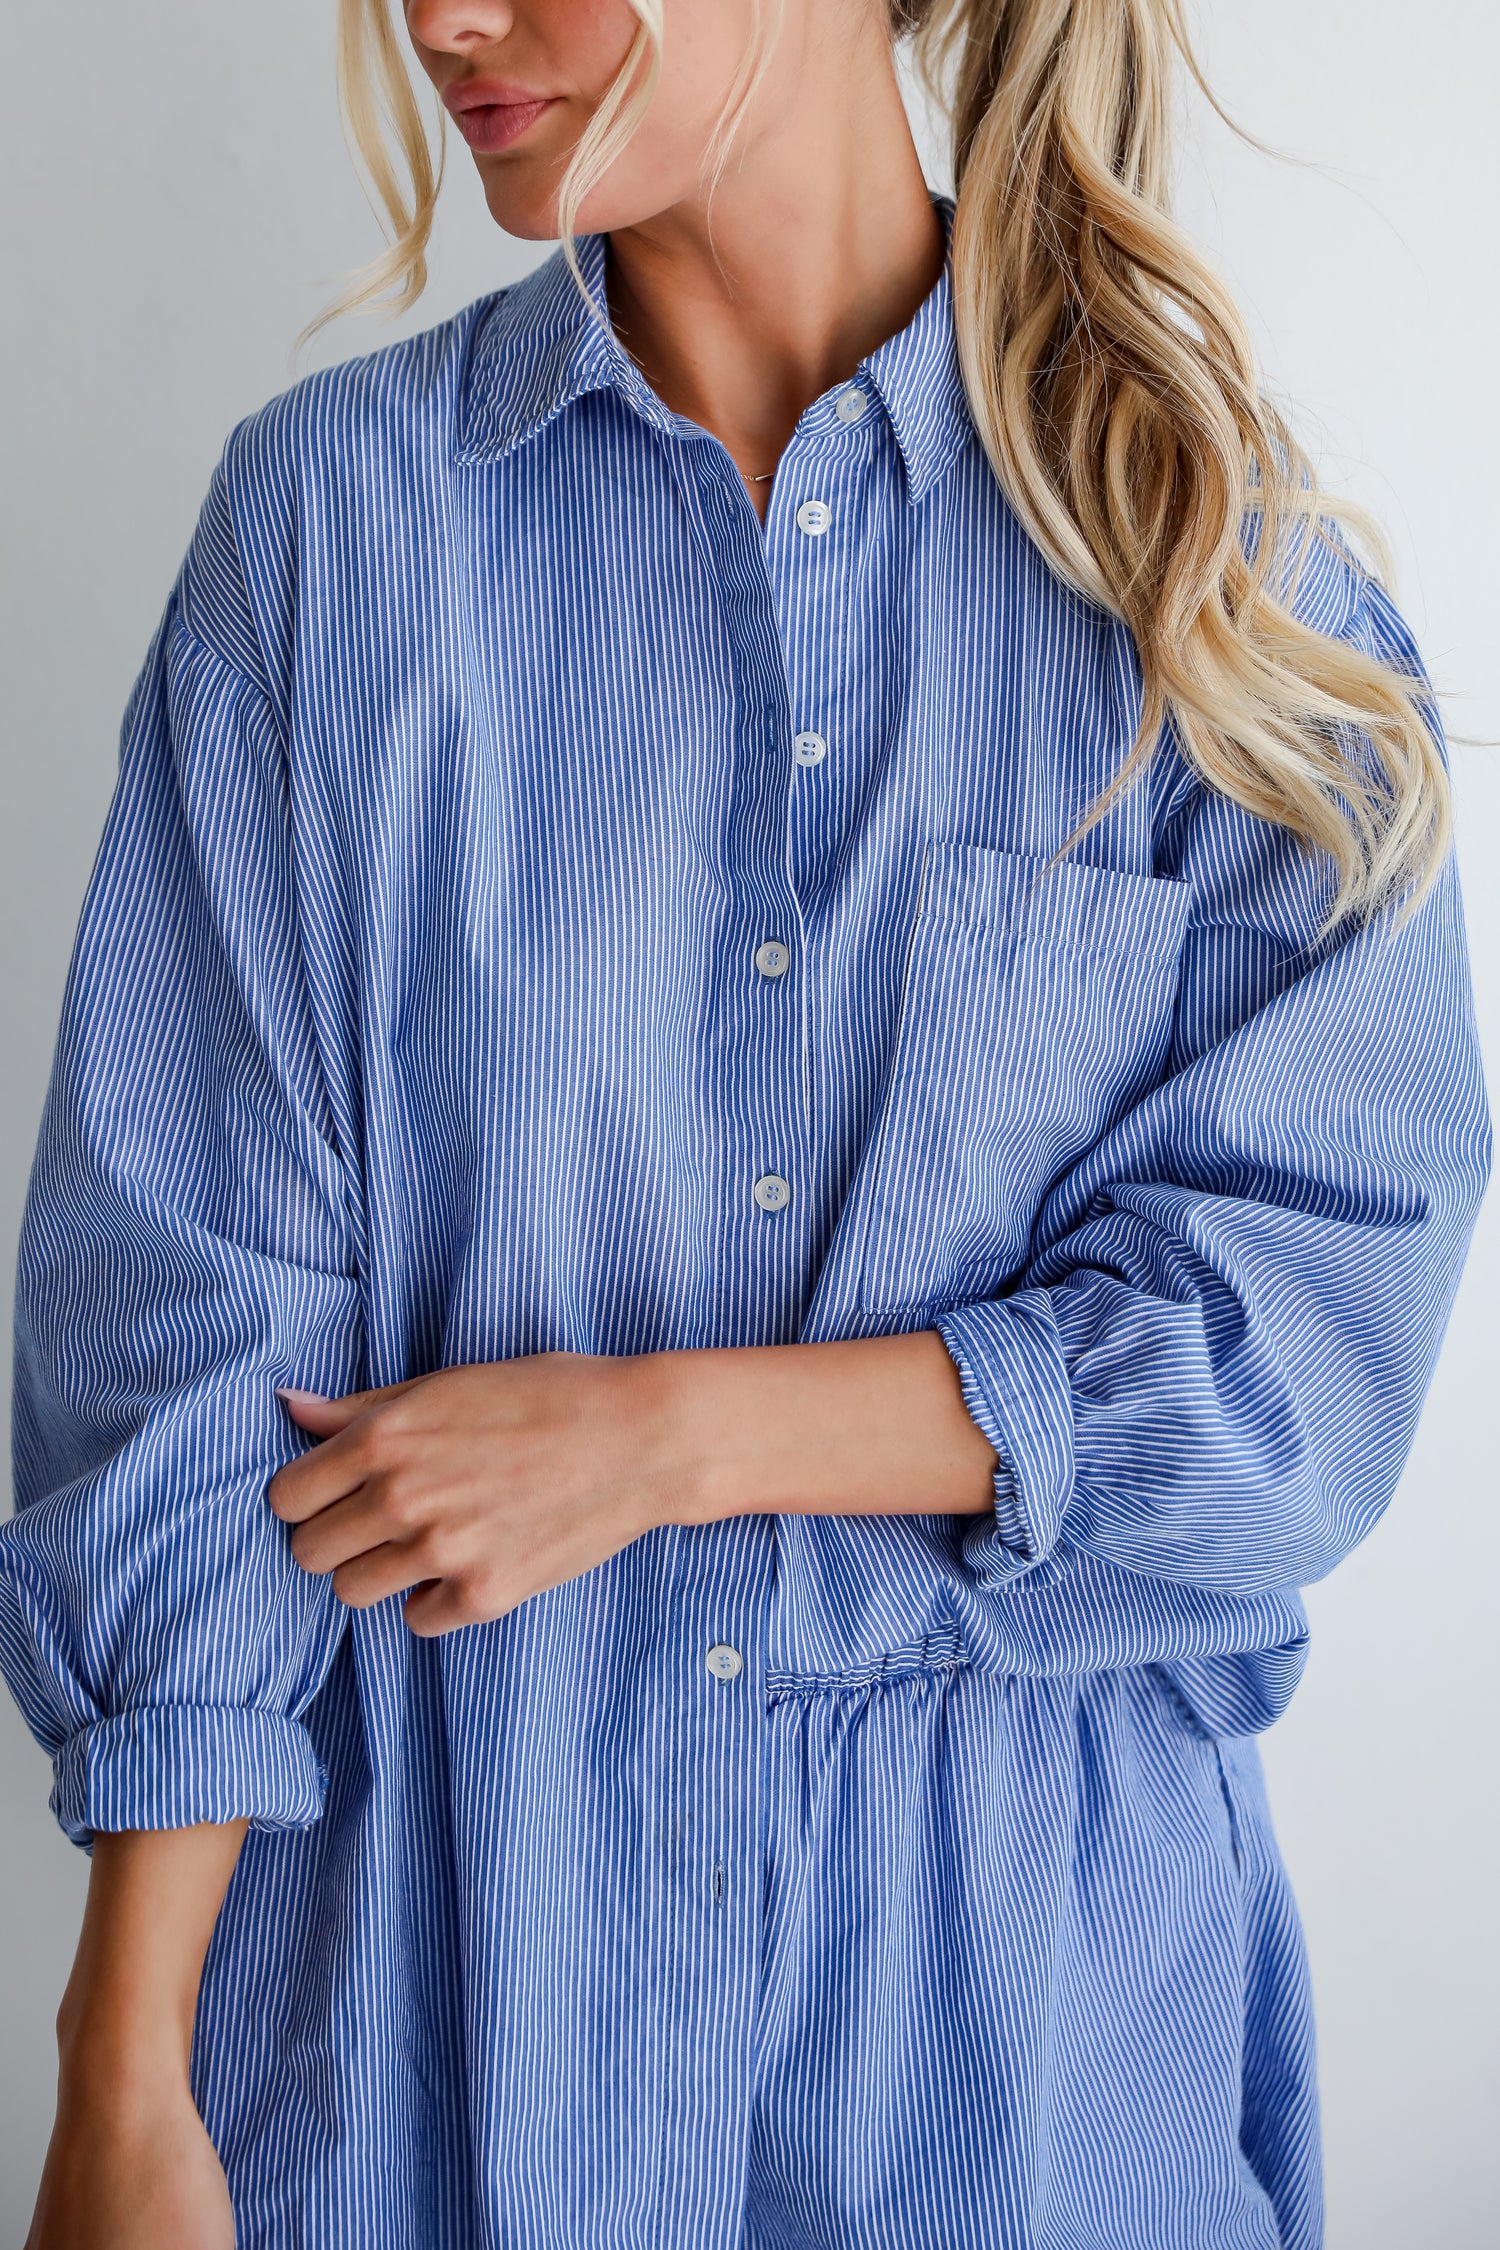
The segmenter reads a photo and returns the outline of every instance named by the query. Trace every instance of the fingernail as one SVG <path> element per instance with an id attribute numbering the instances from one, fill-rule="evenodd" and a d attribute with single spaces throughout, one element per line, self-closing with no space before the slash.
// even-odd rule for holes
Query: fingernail
<path id="1" fill-rule="evenodd" d="M 280 1402 L 290 1405 L 316 1405 L 327 1403 L 326 1396 L 309 1391 L 287 1387 L 278 1387 L 274 1394 Z"/>

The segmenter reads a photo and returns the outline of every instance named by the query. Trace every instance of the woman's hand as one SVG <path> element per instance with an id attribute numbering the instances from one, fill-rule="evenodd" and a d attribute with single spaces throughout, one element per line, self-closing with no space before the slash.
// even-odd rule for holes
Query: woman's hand
<path id="1" fill-rule="evenodd" d="M 89 2095 L 64 2083 L 26 2250 L 234 2250 L 234 2221 L 224 2173 L 184 2082 L 151 2090 L 96 2089 Z"/>
<path id="2" fill-rule="evenodd" d="M 234 2250 L 234 2222 L 225 2177 L 189 2090 L 189 2058 L 202 1965 L 244 1835 L 242 1820 L 178 1830 L 96 1835 L 79 1950 L 58 2017 L 60 2070 L 57 2112 L 26 2250 Z"/>
<path id="3" fill-rule="evenodd" d="M 633 1359 L 548 1353 L 501 1363 L 454 1368 L 388 1389 L 329 1401 L 284 1391 L 282 1400 L 298 1425 L 326 1441 L 277 1473 L 268 1490 L 273 1511 L 294 1526 L 292 1554 L 311 1573 L 331 1573 L 339 1600 L 360 1609 L 407 1590 L 406 1623 L 422 1637 L 501 1616 L 532 1595 L 597 1566 L 655 1524 L 684 1519 L 691 1503 L 667 1354 Z"/>
<path id="4" fill-rule="evenodd" d="M 272 1509 L 295 1528 L 291 1550 L 306 1570 L 332 1574 L 337 1597 L 360 1609 L 407 1590 L 406 1623 L 424 1637 L 504 1614 L 531 1596 L 595 1567 L 650 1528 L 757 1512 L 848 1514 L 980 1513 L 993 1504 L 994 1451 L 967 1413 L 955 1368 L 937 1334 L 926 1333 L 834 1343 L 659 1353 L 628 1359 L 558 1353 L 452 1369 L 391 1388 L 329 1400 L 283 1391 L 288 1413 L 322 1444 L 281 1470 L 269 1486 Z"/>

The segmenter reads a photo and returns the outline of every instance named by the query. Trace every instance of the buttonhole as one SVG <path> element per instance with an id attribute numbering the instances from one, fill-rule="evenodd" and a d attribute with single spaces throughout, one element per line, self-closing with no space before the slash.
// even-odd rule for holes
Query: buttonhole
<path id="1" fill-rule="evenodd" d="M 722 1905 L 725 1885 L 725 1872 L 723 1866 L 719 1864 L 714 1866 L 712 1881 L 712 1889 L 713 1901 L 716 1907 Z"/>

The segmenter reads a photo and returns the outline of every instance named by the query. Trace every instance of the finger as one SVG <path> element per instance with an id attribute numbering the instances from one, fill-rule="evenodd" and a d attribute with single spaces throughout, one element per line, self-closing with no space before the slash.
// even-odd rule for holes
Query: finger
<path id="1" fill-rule="evenodd" d="M 385 1544 L 366 1551 L 340 1566 L 333 1574 L 333 1590 L 337 1599 L 347 1607 L 365 1610 L 394 1595 L 422 1582 L 422 1567 L 416 1563 L 411 1548 L 390 1544 Z"/>
<path id="2" fill-rule="evenodd" d="M 313 1575 L 324 1575 L 363 1553 L 382 1547 L 392 1538 L 394 1528 L 371 1488 L 361 1488 L 297 1525 L 291 1538 L 291 1552 L 299 1566 Z"/>
<path id="3" fill-rule="evenodd" d="M 299 1427 L 318 1437 L 333 1435 L 354 1416 L 345 1410 L 345 1402 L 305 1391 L 288 1388 L 278 1388 L 275 1394 L 291 1420 Z"/>
<path id="4" fill-rule="evenodd" d="M 416 1638 L 433 1638 L 473 1621 L 467 1613 L 462 1613 L 451 1582 L 429 1579 L 417 1582 L 414 1591 L 408 1593 L 403 1612 L 404 1622 Z"/>
<path id="5" fill-rule="evenodd" d="M 300 1523 L 347 1498 L 364 1486 L 369 1463 L 343 1433 L 285 1465 L 271 1479 L 267 1496 L 272 1512 L 286 1522 Z"/>
<path id="6" fill-rule="evenodd" d="M 495 1606 L 476 1607 L 461 1578 L 423 1580 L 408 1595 L 404 1608 L 404 1621 L 415 1637 L 432 1638 L 475 1623 L 492 1621 L 506 1615 L 526 1596 L 519 1591 L 514 1601 L 504 1601 Z"/>
<path id="7" fill-rule="evenodd" d="M 372 1390 L 356 1392 L 333 1398 L 289 1387 L 278 1388 L 275 1394 L 295 1423 L 314 1436 L 325 1438 L 338 1434 L 362 1413 L 413 1388 L 417 1379 Z"/>

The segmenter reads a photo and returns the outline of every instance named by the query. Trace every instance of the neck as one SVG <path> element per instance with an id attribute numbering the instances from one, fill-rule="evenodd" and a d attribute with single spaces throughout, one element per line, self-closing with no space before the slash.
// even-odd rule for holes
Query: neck
<path id="1" fill-rule="evenodd" d="M 778 55 L 743 122 L 718 188 L 609 236 L 607 291 L 615 331 L 666 404 L 717 436 L 734 459 L 763 518 L 769 499 L 770 477 L 804 408 L 907 322 L 939 276 L 944 254 L 942 228 L 925 186 L 896 79 L 889 43 L 874 21 L 860 37 L 805 43 L 795 55 Z"/>

